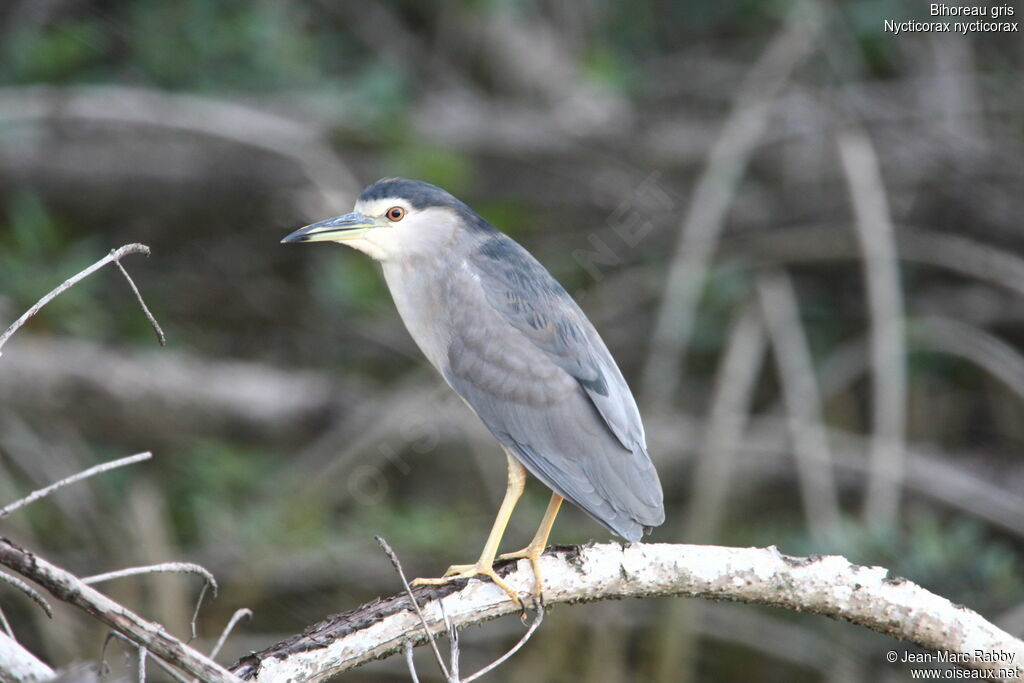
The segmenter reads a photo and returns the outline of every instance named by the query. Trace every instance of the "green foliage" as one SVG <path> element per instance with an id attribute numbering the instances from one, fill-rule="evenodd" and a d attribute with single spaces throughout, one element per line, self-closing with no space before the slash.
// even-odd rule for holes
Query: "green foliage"
<path id="1" fill-rule="evenodd" d="M 479 545 L 480 539 L 467 536 L 466 527 L 467 510 L 455 505 L 432 505 L 428 500 L 419 500 L 412 504 L 405 504 L 401 500 L 389 500 L 384 505 L 356 505 L 345 518 L 353 527 L 350 533 L 354 537 L 364 534 L 366 529 L 373 529 L 377 534 L 387 538 L 394 547 L 400 547 L 410 554 L 428 554 L 436 551 L 438 547 L 465 548 L 471 554 Z M 485 520 L 480 529 L 486 529 Z"/>
<path id="2" fill-rule="evenodd" d="M 714 267 L 709 272 L 698 309 L 696 322 L 694 326 L 692 344 L 694 351 L 716 355 L 724 346 L 726 335 L 739 308 L 752 294 L 751 270 L 745 265 L 735 260 Z"/>
<path id="3" fill-rule="evenodd" d="M 621 91 L 628 91 L 635 78 L 631 68 L 631 62 L 613 49 L 606 45 L 599 45 L 588 52 L 582 63 L 582 68 L 585 75 L 596 82 L 605 84 Z"/>
<path id="4" fill-rule="evenodd" d="M 229 81 L 235 89 L 294 86 L 312 82 L 316 76 L 316 42 L 300 23 L 301 15 L 288 9 L 289 3 L 264 1 L 207 3 L 200 0 L 178 2 L 150 1 L 132 3 L 127 17 L 132 26 L 126 33 L 129 46 L 137 57 L 133 62 L 144 70 L 147 78 L 168 87 L 218 87 Z"/>
<path id="5" fill-rule="evenodd" d="M 196 438 L 186 448 L 167 459 L 173 464 L 164 481 L 168 497 L 176 503 L 172 508 L 174 523 L 182 539 L 187 542 L 195 541 L 202 527 L 211 525 L 216 520 L 230 520 L 232 535 L 257 543 L 282 542 L 287 538 L 304 537 L 303 529 L 308 529 L 310 524 L 294 525 L 299 520 L 283 514 L 280 506 L 267 503 L 259 494 L 267 482 L 275 477 L 280 464 L 270 453 L 225 440 Z"/>
<path id="6" fill-rule="evenodd" d="M 893 3 L 882 0 L 861 0 L 860 2 L 838 4 L 835 9 L 844 14 L 853 38 L 860 51 L 860 57 L 868 72 L 878 76 L 889 76 L 894 74 L 898 41 L 893 41 L 891 36 L 884 32 L 884 19 L 903 20 L 918 13 L 911 11 L 894 10 Z"/>
<path id="7" fill-rule="evenodd" d="M 517 239 L 530 234 L 532 226 L 536 226 L 538 222 L 535 212 L 519 201 L 485 200 L 474 203 L 474 209 L 490 222 L 504 232 Z M 563 254 L 562 256 L 571 258 L 571 254 Z M 582 284 L 591 284 L 589 281 Z M 569 283 L 565 283 L 567 287 Z"/>
<path id="8" fill-rule="evenodd" d="M 395 175 L 413 178 L 420 178 L 442 187 L 457 195 L 461 194 L 468 186 L 474 171 L 472 164 L 464 155 L 450 148 L 412 141 L 398 148 L 392 153 L 389 167 L 395 168 Z"/>
<path id="9" fill-rule="evenodd" d="M 286 90 L 317 87 L 336 78 L 338 73 L 356 77 L 365 65 L 375 87 L 393 76 L 376 76 L 362 46 L 333 32 L 331 22 L 311 22 L 300 3 L 269 0 L 210 2 L 199 0 L 139 0 L 117 3 L 108 12 L 87 14 L 63 13 L 53 24 L 17 26 L 0 44 L 0 81 L 19 83 L 39 82 L 77 82 L 129 78 L 165 88 L 207 90 Z M 380 90 L 366 91 L 364 82 L 357 87 L 377 106 Z"/>
<path id="10" fill-rule="evenodd" d="M 0 53 L 3 57 L 0 68 L 0 81 L 29 82 L 40 80 L 50 82 L 63 82 L 89 72 L 91 67 L 107 48 L 107 37 L 95 20 L 71 20 L 58 25 L 41 29 L 33 28 L 16 33 L 9 41 L 1 41 Z"/>
<path id="11" fill-rule="evenodd" d="M 913 517 L 905 530 L 890 527 L 867 531 L 855 541 L 872 560 L 933 590 L 952 599 L 980 608 L 994 608 L 1018 602 L 1024 597 L 1024 585 L 1019 581 L 1024 572 L 1024 562 L 1010 543 L 995 536 L 984 525 L 973 519 L 959 517 L 943 518 L 931 512 L 923 511 Z"/>
<path id="12" fill-rule="evenodd" d="M 389 147 L 401 146 L 408 139 L 408 127 L 406 119 L 410 103 L 408 99 L 409 85 L 406 75 L 398 65 L 371 61 L 343 83 L 346 100 L 346 111 L 353 121 L 370 129 L 374 135 L 374 142 Z"/>
<path id="13" fill-rule="evenodd" d="M 332 317 L 344 317 L 353 312 L 359 313 L 373 311 L 385 301 L 387 294 L 378 269 L 374 262 L 353 251 L 336 247 L 328 247 L 310 251 L 309 256 L 310 283 L 313 296 L 319 308 Z"/>

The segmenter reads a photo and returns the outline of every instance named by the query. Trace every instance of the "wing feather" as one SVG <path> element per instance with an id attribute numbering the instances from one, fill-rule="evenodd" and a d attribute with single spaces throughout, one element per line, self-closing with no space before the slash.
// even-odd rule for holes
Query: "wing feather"
<path id="1" fill-rule="evenodd" d="M 543 266 L 515 241 L 497 232 L 474 252 L 471 263 L 480 279 L 487 301 L 508 322 L 563 370 L 574 377 L 590 398 L 612 432 L 627 449 L 646 448 L 645 435 L 637 406 L 630 390 L 605 344 L 574 300 Z"/>
<path id="2" fill-rule="evenodd" d="M 639 539 L 644 529 L 659 525 L 664 519 L 661 483 L 647 454 L 642 422 L 634 400 L 618 368 L 593 326 L 568 294 L 532 256 L 510 238 L 496 232 L 489 235 L 466 259 L 471 281 L 480 285 L 467 291 L 466 280 L 453 278 L 449 300 L 461 302 L 454 315 L 445 378 L 475 411 L 498 440 L 511 449 L 535 476 L 613 531 L 631 540 Z"/>

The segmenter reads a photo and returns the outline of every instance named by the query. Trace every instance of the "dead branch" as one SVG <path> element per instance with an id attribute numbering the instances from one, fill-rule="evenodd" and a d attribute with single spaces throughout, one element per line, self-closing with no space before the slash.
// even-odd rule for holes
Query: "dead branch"
<path id="1" fill-rule="evenodd" d="M 241 608 L 236 610 L 220 635 L 210 654 L 211 659 L 215 659 L 226 642 L 237 623 L 243 618 L 251 620 L 253 615 L 252 610 L 245 608 Z"/>
<path id="2" fill-rule="evenodd" d="M 112 262 L 116 262 L 127 279 L 143 310 L 154 329 L 161 344 L 165 343 L 162 331 L 143 300 L 137 288 L 120 263 L 120 259 L 130 254 L 140 253 L 148 256 L 151 252 L 148 246 L 137 243 L 132 243 L 113 250 L 102 259 L 71 277 L 43 297 L 0 335 L 0 349 L 19 328 L 54 298 L 104 266 Z"/>
<path id="3" fill-rule="evenodd" d="M 427 623 L 414 594 L 411 586 L 407 580 L 397 555 L 386 541 L 380 536 L 375 536 L 375 539 L 384 551 L 398 574 L 408 597 L 420 622 L 423 626 L 424 632 L 435 656 L 436 660 L 444 675 L 446 680 L 450 681 L 452 676 L 441 655 L 432 632 Z M 416 679 L 415 668 L 411 667 L 409 672 Z M 447 623 L 447 616 L 442 609 L 442 617 Z M 457 659 L 453 657 L 452 662 L 454 666 Z M 457 672 L 454 680 L 458 681 Z"/>
<path id="4" fill-rule="evenodd" d="M 71 484 L 114 469 L 150 459 L 152 455 L 151 451 L 138 454 L 100 464 L 65 478 L 41 489 L 35 491 L 27 496 L 12 503 L 0 509 L 0 520 L 16 510 Z"/>
<path id="5" fill-rule="evenodd" d="M 166 347 L 166 337 L 161 327 L 145 302 L 135 282 L 119 260 L 114 262 L 128 283 L 136 298 L 139 305 L 155 333 L 159 344 Z"/>
<path id="6" fill-rule="evenodd" d="M 584 602 L 630 597 L 641 598 L 679 596 L 753 603 L 818 614 L 850 622 L 931 650 L 944 650 L 964 657 L 966 666 L 995 671 L 1004 666 L 975 656 L 975 651 L 1013 655 L 1015 662 L 1024 661 L 1024 643 L 974 613 L 881 568 L 854 565 L 841 556 L 789 557 L 775 549 L 660 544 L 602 545 L 550 549 L 542 559 L 547 604 Z M 414 611 L 409 596 L 402 593 L 332 617 L 279 644 L 242 658 L 231 670 L 243 679 L 262 681 L 323 679 L 373 660 L 401 652 L 409 640 L 419 645 L 427 642 L 423 623 Z M 519 611 L 501 590 L 489 582 L 470 579 L 443 586 L 418 586 L 413 592 L 423 608 L 424 620 L 433 634 L 445 633 L 444 612 L 458 629 Z M 501 566 L 499 572 L 516 590 L 529 593 L 534 576 L 526 560 Z"/>
<path id="7" fill-rule="evenodd" d="M 398 574 L 404 589 L 420 623 L 446 681 L 450 683 L 469 683 L 480 678 L 494 670 L 509 659 L 522 648 L 542 624 L 545 611 L 543 604 L 535 600 L 536 615 L 527 630 L 517 642 L 502 655 L 473 674 L 462 679 L 460 672 L 460 653 L 458 627 L 448 616 L 443 601 L 438 603 L 443 625 L 443 631 L 449 638 L 449 660 L 447 666 L 439 651 L 433 631 L 424 616 L 411 586 L 407 580 L 404 571 L 396 553 L 382 537 L 375 535 L 375 539 L 384 551 Z M 412 649 L 416 644 L 411 640 L 406 640 L 403 647 L 410 675 L 414 682 L 419 681 L 412 656 Z M 521 614 L 521 618 L 525 619 L 526 614 L 525 609 Z"/>
<path id="8" fill-rule="evenodd" d="M 89 586 L 72 574 L 23 549 L 8 539 L 0 537 L 0 564 L 39 584 L 58 599 L 78 607 L 124 636 L 153 655 L 168 662 L 207 683 L 216 683 L 237 681 L 236 677 L 199 652 L 189 647 L 163 629 L 160 625 L 147 621 Z"/>
<path id="9" fill-rule="evenodd" d="M 215 578 L 209 571 L 197 564 L 184 562 L 170 562 L 153 565 L 127 568 L 82 578 L 82 582 L 89 585 L 125 577 L 154 573 L 186 573 L 193 574 L 203 577 L 207 585 L 212 587 L 215 597 L 218 587 Z"/>
<path id="10" fill-rule="evenodd" d="M 219 587 L 213 574 L 200 565 L 184 562 L 168 562 L 152 565 L 127 568 L 81 578 L 82 582 L 88 585 L 131 576 L 156 573 L 165 573 L 192 574 L 200 576 L 205 580 L 201 589 L 190 621 L 191 635 L 189 642 L 197 637 L 196 623 L 205 596 L 208 589 L 212 589 L 215 598 Z"/>
<path id="11" fill-rule="evenodd" d="M 53 609 L 41 594 L 19 578 L 0 572 L 0 583 L 5 583 L 14 587 L 27 596 L 41 608 L 45 612 L 48 617 L 53 617 Z M 11 631 L 10 626 L 0 610 L 0 621 L 8 635 L 13 635 Z"/>
<path id="12" fill-rule="evenodd" d="M 0 631 L 0 680 L 17 682 L 26 681 L 40 681 L 53 679 L 56 675 L 52 669 L 29 652 L 13 639 Z"/>

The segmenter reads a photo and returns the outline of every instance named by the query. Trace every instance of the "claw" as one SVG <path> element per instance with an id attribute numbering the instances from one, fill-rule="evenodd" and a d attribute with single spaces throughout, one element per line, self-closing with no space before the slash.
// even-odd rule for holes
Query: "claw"
<path id="1" fill-rule="evenodd" d="M 535 581 L 534 596 L 541 608 L 544 606 L 543 595 L 543 581 L 539 562 L 544 549 L 542 546 L 529 545 L 521 550 L 503 554 L 499 556 L 499 559 L 529 559 L 533 570 Z M 523 615 L 525 618 L 525 610 Z"/>
<path id="2" fill-rule="evenodd" d="M 466 565 L 452 565 L 444 572 L 443 577 L 455 577 L 475 569 L 477 565 L 468 564 Z"/>
<path id="3" fill-rule="evenodd" d="M 468 579 L 483 576 L 487 577 L 507 594 L 514 604 L 522 610 L 525 609 L 516 591 L 510 586 L 494 571 L 492 566 L 475 565 L 453 565 L 446 571 L 444 576 L 439 578 L 418 578 L 413 580 L 412 585 L 443 585 L 459 579 Z"/>

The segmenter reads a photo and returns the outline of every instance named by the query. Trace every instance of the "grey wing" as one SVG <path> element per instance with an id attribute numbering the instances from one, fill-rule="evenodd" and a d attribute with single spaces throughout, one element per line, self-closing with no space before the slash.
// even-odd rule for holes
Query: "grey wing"
<path id="1" fill-rule="evenodd" d="M 647 454 L 643 428 L 635 401 L 613 358 L 587 318 L 556 280 L 525 249 L 499 232 L 483 240 L 466 260 L 470 280 L 478 287 L 459 286 L 460 305 L 453 312 L 453 332 L 445 378 L 476 412 L 493 434 L 548 486 L 619 535 L 637 541 L 645 528 L 660 525 L 664 519 L 661 483 Z"/>

